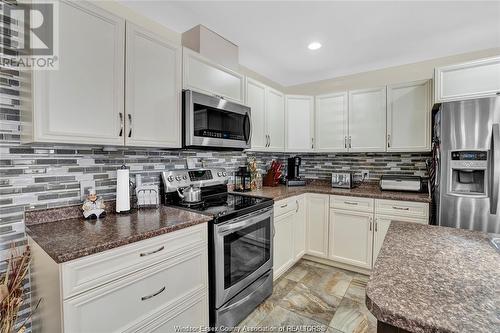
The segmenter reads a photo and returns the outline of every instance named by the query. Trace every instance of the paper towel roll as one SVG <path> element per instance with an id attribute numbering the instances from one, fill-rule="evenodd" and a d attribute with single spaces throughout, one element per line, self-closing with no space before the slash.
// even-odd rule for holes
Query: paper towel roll
<path id="1" fill-rule="evenodd" d="M 124 165 L 119 169 L 117 171 L 117 177 L 116 200 L 116 212 L 126 212 L 130 210 L 130 203 L 129 180 L 129 170 Z"/>

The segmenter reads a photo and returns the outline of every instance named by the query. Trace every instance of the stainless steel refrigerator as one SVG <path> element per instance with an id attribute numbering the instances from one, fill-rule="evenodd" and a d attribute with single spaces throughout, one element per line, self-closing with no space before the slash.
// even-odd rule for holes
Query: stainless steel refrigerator
<path id="1" fill-rule="evenodd" d="M 443 103 L 435 117 L 434 133 L 435 165 L 437 166 L 434 197 L 436 206 L 437 224 L 444 226 L 477 230 L 492 233 L 500 233 L 500 208 L 499 204 L 500 188 L 500 97 L 494 97 L 471 100 Z"/>

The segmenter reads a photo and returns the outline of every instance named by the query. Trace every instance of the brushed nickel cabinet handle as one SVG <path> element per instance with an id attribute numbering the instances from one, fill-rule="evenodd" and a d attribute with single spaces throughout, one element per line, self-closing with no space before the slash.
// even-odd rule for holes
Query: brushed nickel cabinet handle
<path id="1" fill-rule="evenodd" d="M 141 301 L 144 301 L 152 298 L 160 294 L 165 291 L 166 287 L 164 285 L 161 289 L 154 293 L 153 294 L 141 297 Z"/>
<path id="2" fill-rule="evenodd" d="M 140 253 L 140 257 L 142 257 L 154 254 L 163 250 L 164 250 L 164 246 L 162 246 L 156 250 L 150 252 Z"/>
<path id="3" fill-rule="evenodd" d="M 358 202 L 356 202 L 344 201 L 344 204 L 353 205 L 358 205 Z"/>
<path id="4" fill-rule="evenodd" d="M 389 133 L 387 136 L 387 147 L 390 148 L 391 146 L 390 139 L 391 137 Z"/>
<path id="5" fill-rule="evenodd" d="M 349 148 L 352 148 L 352 139 L 350 135 L 349 138 Z"/>
<path id="6" fill-rule="evenodd" d="M 409 207 L 400 207 L 392 206 L 393 209 L 399 210 L 403 210 L 408 211 L 409 209 Z"/>
<path id="7" fill-rule="evenodd" d="M 296 213 L 298 213 L 299 209 L 299 203 L 297 199 L 296 201 Z"/>
<path id="8" fill-rule="evenodd" d="M 123 134 L 124 125 L 123 122 L 123 113 L 121 112 L 119 112 L 120 127 L 119 136 L 121 137 Z"/>
<path id="9" fill-rule="evenodd" d="M 129 132 L 128 137 L 130 138 L 132 134 L 132 118 L 131 114 L 128 114 L 129 124 Z"/>
<path id="10" fill-rule="evenodd" d="M 288 205 L 289 204 L 285 204 L 280 206 L 282 208 L 286 208 Z"/>
<path id="11" fill-rule="evenodd" d="M 347 136 L 345 136 L 344 139 L 344 148 L 347 149 Z"/>

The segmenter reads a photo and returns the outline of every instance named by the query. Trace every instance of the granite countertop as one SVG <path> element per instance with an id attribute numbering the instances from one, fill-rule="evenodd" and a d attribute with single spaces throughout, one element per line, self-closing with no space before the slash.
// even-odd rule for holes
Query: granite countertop
<path id="1" fill-rule="evenodd" d="M 359 197 L 365 197 L 379 199 L 398 200 L 430 203 L 431 199 L 428 193 L 419 193 L 392 191 L 381 191 L 378 184 L 368 183 L 352 189 L 332 188 L 330 184 L 326 182 L 322 182 L 314 183 L 305 186 L 289 187 L 284 185 L 280 185 L 275 187 L 263 187 L 262 189 L 243 193 L 247 195 L 272 198 L 276 201 L 305 193 L 316 193 L 334 195 L 339 195 Z"/>
<path id="2" fill-rule="evenodd" d="M 210 221 L 213 217 L 171 207 L 161 206 L 157 209 L 148 209 L 134 210 L 128 214 L 120 214 L 108 213 L 106 217 L 96 220 L 86 220 L 82 217 L 39 223 L 27 223 L 27 234 L 57 263 L 61 263 L 128 244 Z M 41 220 L 49 214 L 58 215 L 54 210 L 47 210 L 37 213 Z"/>
<path id="3" fill-rule="evenodd" d="M 366 288 L 366 305 L 379 321 L 413 332 L 498 332 L 500 325 L 500 256 L 488 242 L 488 235 L 480 232 L 446 227 L 441 227 L 405 222 L 392 222 Z"/>

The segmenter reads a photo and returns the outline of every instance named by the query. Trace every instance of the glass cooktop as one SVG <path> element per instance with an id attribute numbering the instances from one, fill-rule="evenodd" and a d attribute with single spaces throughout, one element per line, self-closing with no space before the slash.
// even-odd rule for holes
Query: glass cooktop
<path id="1" fill-rule="evenodd" d="M 273 205 L 273 200 L 268 198 L 254 197 L 232 193 L 225 193 L 221 194 L 216 194 L 204 197 L 203 201 L 196 203 L 177 202 L 175 205 L 199 212 L 204 214 L 211 215 L 219 221 L 226 220 L 252 212 Z"/>

